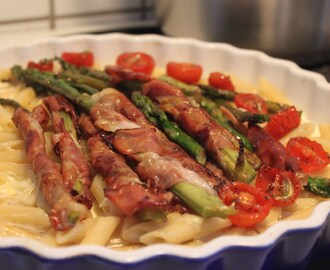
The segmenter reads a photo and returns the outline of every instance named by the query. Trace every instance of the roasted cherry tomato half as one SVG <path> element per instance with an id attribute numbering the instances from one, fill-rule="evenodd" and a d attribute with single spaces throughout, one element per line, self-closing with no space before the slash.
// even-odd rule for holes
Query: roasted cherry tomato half
<path id="1" fill-rule="evenodd" d="M 300 114 L 294 106 L 292 106 L 287 109 L 279 112 L 275 114 L 270 117 L 270 120 L 265 127 L 265 131 L 272 136 L 277 139 L 281 139 L 291 131 L 296 128 L 300 125 Z"/>
<path id="2" fill-rule="evenodd" d="M 330 157 L 328 153 L 324 149 L 321 144 L 308 138 L 304 137 L 293 137 L 295 138 L 290 138 L 286 146 L 287 152 L 292 156 L 296 157 L 298 160 L 301 168 L 303 172 L 314 172 L 324 168 L 330 163 Z"/>
<path id="3" fill-rule="evenodd" d="M 217 88 L 225 90 L 234 91 L 235 89 L 235 88 L 231 80 L 230 76 L 228 76 L 220 72 L 211 72 L 208 79 L 209 84 L 214 87 Z"/>
<path id="4" fill-rule="evenodd" d="M 167 75 L 168 75 L 176 79 L 185 83 L 191 84 L 196 83 L 200 80 L 202 73 L 202 67 L 199 65 L 191 63 L 177 62 L 169 62 L 166 67 Z"/>
<path id="5" fill-rule="evenodd" d="M 44 61 L 43 63 L 43 61 L 36 63 L 38 62 L 29 61 L 27 65 L 28 68 L 31 69 L 37 69 L 41 71 L 52 71 L 53 69 L 53 62 L 49 61 Z"/>
<path id="6" fill-rule="evenodd" d="M 231 205 L 233 204 L 237 212 L 233 215 L 229 215 L 228 217 L 233 224 L 237 226 L 247 227 L 253 226 L 265 219 L 269 213 L 271 209 L 272 205 L 272 200 L 263 192 L 248 184 L 240 182 L 234 182 L 228 184 L 219 191 L 219 196 L 226 205 Z"/>
<path id="7" fill-rule="evenodd" d="M 297 198 L 300 193 L 301 189 L 301 185 L 299 180 L 295 173 L 271 167 L 263 166 L 258 172 L 256 179 L 256 188 L 261 191 L 266 193 L 273 201 L 273 205 L 282 207 L 293 204 Z"/>
<path id="8" fill-rule="evenodd" d="M 265 100 L 260 96 L 256 94 L 246 93 L 241 93 L 236 95 L 235 94 L 234 100 L 237 107 L 245 109 L 251 113 L 266 114 L 268 113 L 267 106 Z"/>
<path id="9" fill-rule="evenodd" d="M 77 67 L 92 67 L 94 64 L 94 55 L 93 53 L 89 51 L 84 51 L 86 52 L 63 52 L 61 56 L 63 60 Z"/>
<path id="10" fill-rule="evenodd" d="M 117 57 L 116 62 L 117 66 L 118 66 L 125 69 L 129 69 L 135 72 L 139 72 L 147 74 L 151 75 L 150 74 L 152 73 L 155 66 L 155 62 L 151 55 L 141 52 L 126 52 L 121 54 Z"/>

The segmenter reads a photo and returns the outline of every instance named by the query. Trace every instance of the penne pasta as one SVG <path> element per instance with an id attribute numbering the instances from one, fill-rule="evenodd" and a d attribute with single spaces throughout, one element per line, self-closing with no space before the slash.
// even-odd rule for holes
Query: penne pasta
<path id="1" fill-rule="evenodd" d="M 23 90 L 18 92 L 15 96 L 15 100 L 24 107 L 28 107 L 29 103 L 30 104 L 34 99 L 35 101 L 36 95 L 35 91 L 31 88 L 24 88 Z"/>
<path id="2" fill-rule="evenodd" d="M 95 223 L 96 220 L 93 218 L 88 218 L 83 221 L 77 224 L 72 229 L 65 231 L 60 231 L 56 232 L 55 240 L 57 245 L 63 245 L 76 244 L 80 243 L 85 236 L 86 234 L 92 227 Z"/>
<path id="3" fill-rule="evenodd" d="M 6 142 L 20 139 L 19 135 L 15 133 L 0 132 L 0 142 L 3 143 L 1 142 Z"/>
<path id="4" fill-rule="evenodd" d="M 21 150 L 8 150 L 7 152 L 6 150 L 6 155 L 0 155 L 0 163 L 27 163 L 28 161 L 25 152 Z"/>
<path id="5" fill-rule="evenodd" d="M 269 100 L 282 103 L 288 104 L 292 104 L 285 96 L 282 91 L 274 86 L 274 84 L 270 83 L 267 79 L 263 78 L 261 78 L 257 87 L 257 93 Z"/>
<path id="6" fill-rule="evenodd" d="M 12 224 L 16 224 L 21 226 L 34 228 L 39 229 L 46 229 L 50 227 L 50 222 L 47 214 L 41 209 L 37 207 L 24 206 L 16 205 L 4 204 L 0 204 L 0 218 L 1 222 L 7 222 Z"/>
<path id="7" fill-rule="evenodd" d="M 168 215 L 168 221 L 163 225 L 159 228 L 146 233 L 140 236 L 139 241 L 143 243 L 148 245 L 158 243 L 164 243 L 179 244 L 184 243 L 191 240 L 195 238 L 200 231 L 203 222 L 203 218 L 194 215 L 186 214 L 180 215 L 175 213 Z"/>
<path id="8" fill-rule="evenodd" d="M 318 126 L 320 132 L 320 136 L 327 139 L 330 139 L 330 124 L 322 123 L 324 124 L 319 123 Z"/>
<path id="9" fill-rule="evenodd" d="M 284 145 L 286 145 L 290 138 L 293 137 L 311 137 L 316 131 L 316 124 L 311 123 L 307 122 L 302 124 L 298 127 L 289 133 L 279 141 Z"/>
<path id="10" fill-rule="evenodd" d="M 92 192 L 97 203 L 99 208 L 103 210 L 103 214 L 113 216 L 120 216 L 121 214 L 119 210 L 117 208 L 109 199 L 105 197 L 104 193 L 105 185 L 103 178 L 100 174 L 98 174 L 94 177 L 93 182 L 91 188 L 91 192 Z"/>
<path id="11" fill-rule="evenodd" d="M 18 228 L 8 223 L 4 222 L 3 223 L 0 219 L 0 236 L 3 237 L 13 237 L 26 238 L 30 239 L 39 240 L 39 238 L 36 234 L 25 231 L 24 229 Z"/>
<path id="12" fill-rule="evenodd" d="M 210 217 L 212 218 L 205 219 L 202 224 L 199 233 L 193 238 L 196 240 L 203 240 L 203 241 L 210 238 L 215 233 L 219 233 L 224 229 L 230 227 L 232 224 L 230 220 L 217 217 Z"/>
<path id="13" fill-rule="evenodd" d="M 87 231 L 85 236 L 84 237 L 81 242 L 81 244 L 92 244 L 101 245 L 105 246 L 108 242 L 109 241 L 111 236 L 119 224 L 121 218 L 112 216 L 108 216 L 106 217 L 98 217 L 91 228 Z"/>

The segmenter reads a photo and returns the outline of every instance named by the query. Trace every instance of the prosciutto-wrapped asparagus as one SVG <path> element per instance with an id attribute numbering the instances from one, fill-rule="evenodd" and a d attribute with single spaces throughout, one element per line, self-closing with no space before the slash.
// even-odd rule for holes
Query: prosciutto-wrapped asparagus
<path id="1" fill-rule="evenodd" d="M 106 89 L 93 97 L 96 103 L 91 110 L 91 116 L 96 126 L 105 130 L 113 132 L 111 143 L 116 150 L 129 159 L 134 161 L 135 170 L 144 181 L 151 180 L 153 184 L 162 189 L 169 189 L 176 194 L 190 207 L 203 216 L 225 216 L 232 211 L 229 207 L 222 205 L 212 186 L 224 184 L 210 172 L 204 173 L 207 171 L 204 167 L 200 166 L 203 170 L 195 169 L 189 169 L 190 163 L 198 164 L 180 148 L 172 143 L 161 133 L 155 127 L 151 126 L 142 113 L 121 93 L 113 89 Z M 195 195 L 198 194 L 198 198 L 191 199 L 191 195 Z"/>
<path id="2" fill-rule="evenodd" d="M 132 215 L 142 209 L 166 208 L 169 204 L 172 198 L 171 194 L 166 192 L 163 190 L 153 190 L 152 188 L 148 188 L 146 184 L 141 182 L 139 177 L 127 164 L 123 157 L 119 155 L 112 150 L 105 144 L 100 135 L 97 128 L 93 124 L 90 118 L 86 115 L 79 118 L 79 125 L 82 131 L 83 136 L 87 139 L 90 159 L 92 165 L 96 171 L 103 175 L 105 179 L 107 187 L 104 194 L 118 207 L 123 214 L 128 215 Z"/>
<path id="3" fill-rule="evenodd" d="M 216 123 L 203 109 L 193 106 L 182 92 L 182 91 L 165 82 L 157 80 L 152 80 L 144 85 L 142 93 L 150 98 L 160 106 L 160 108 L 173 117 L 180 127 L 202 144 L 208 152 L 225 172 L 227 176 L 233 180 L 237 180 L 247 182 L 252 181 L 256 175 L 253 167 L 244 159 L 239 158 L 240 151 L 235 144 L 236 138 L 227 130 Z M 240 160 L 243 162 L 236 162 Z"/>
<path id="4" fill-rule="evenodd" d="M 53 226 L 57 230 L 65 230 L 71 228 L 79 220 L 86 218 L 89 214 L 89 212 L 85 205 L 79 203 L 72 198 L 63 184 L 63 179 L 60 171 L 56 163 L 48 157 L 45 148 L 45 140 L 43 135 L 43 131 L 38 121 L 27 111 L 21 108 L 17 108 L 12 119 L 23 138 L 27 156 L 32 164 L 33 170 L 36 175 L 43 195 L 46 201 L 49 205 L 51 209 L 50 216 L 50 220 Z"/>

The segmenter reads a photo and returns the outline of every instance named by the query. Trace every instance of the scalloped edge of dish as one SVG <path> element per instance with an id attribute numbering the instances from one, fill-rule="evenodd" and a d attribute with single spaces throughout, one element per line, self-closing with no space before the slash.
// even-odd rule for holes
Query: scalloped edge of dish
<path id="1" fill-rule="evenodd" d="M 59 38 L 52 38 L 24 44 L 19 46 L 7 46 L 0 48 L 0 56 L 3 60 L 1 66 L 5 63 L 6 67 L 18 63 L 24 63 L 29 60 L 40 59 L 40 57 L 49 57 L 69 49 L 78 51 L 88 49 L 94 52 L 101 66 L 107 63 L 113 63 L 116 55 L 126 50 L 142 50 L 147 51 L 156 58 L 156 62 L 161 67 L 165 66 L 166 61 L 175 59 L 179 61 L 189 61 L 201 63 L 207 72 L 213 69 L 224 70 L 235 75 L 254 85 L 260 77 L 265 77 L 283 89 L 291 89 L 287 93 L 290 99 L 298 98 L 298 105 L 306 109 L 308 116 L 322 122 L 326 121 L 325 115 L 330 115 L 330 86 L 322 75 L 303 70 L 292 62 L 270 57 L 262 52 L 242 49 L 226 44 L 204 42 L 185 38 L 176 39 L 153 35 L 143 35 L 135 36 L 117 33 L 119 34 L 96 35 L 83 35 Z M 0 250 L 15 247 L 26 249 L 38 257 L 53 260 L 71 259 L 78 256 L 93 255 L 112 262 L 122 264 L 132 264 L 145 261 L 161 256 L 173 256 L 177 258 L 197 260 L 205 260 L 229 249 L 270 249 L 286 235 L 292 232 L 318 230 L 325 224 L 330 212 L 330 201 L 325 201 L 317 205 L 310 216 L 304 220 L 286 221 L 281 221 L 273 225 L 259 235 L 253 236 L 223 236 L 215 239 L 198 247 L 190 247 L 181 245 L 157 244 L 130 251 L 115 251 L 104 247 L 83 245 L 57 248 L 47 246 L 34 240 L 9 237 L 1 239 Z M 318 91 L 318 96 L 311 98 L 314 91 Z M 301 91 L 306 91 L 305 97 L 300 96 Z M 248 65 L 249 69 L 241 68 Z M 112 47 L 107 52 L 107 46 Z M 310 246 L 310 250 L 314 247 Z"/>

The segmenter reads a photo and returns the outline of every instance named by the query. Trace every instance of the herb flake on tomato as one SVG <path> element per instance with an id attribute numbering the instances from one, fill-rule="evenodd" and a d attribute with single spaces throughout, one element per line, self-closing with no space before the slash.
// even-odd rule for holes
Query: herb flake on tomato
<path id="1" fill-rule="evenodd" d="M 320 170 L 326 167 L 330 162 L 330 157 L 328 153 L 324 149 L 321 144 L 306 137 L 293 137 L 295 138 L 290 138 L 286 146 L 288 153 L 292 156 L 297 158 L 299 162 L 301 170 L 306 173 L 313 172 Z"/>
<path id="2" fill-rule="evenodd" d="M 214 87 L 217 88 L 230 91 L 235 91 L 235 87 L 231 80 L 230 76 L 224 74 L 220 72 L 211 72 L 208 79 L 209 84 Z"/>
<path id="3" fill-rule="evenodd" d="M 256 179 L 256 188 L 261 191 L 266 193 L 273 201 L 273 205 L 281 207 L 286 206 L 293 204 L 299 195 L 301 190 L 301 184 L 298 178 L 295 173 L 276 168 L 271 167 L 263 166 L 258 172 Z"/>
<path id="4" fill-rule="evenodd" d="M 266 102 L 260 95 L 249 93 L 240 93 L 235 95 L 234 100 L 235 104 L 238 108 L 242 108 L 252 113 L 267 114 L 268 112 Z"/>
<path id="5" fill-rule="evenodd" d="M 240 182 L 232 182 L 223 187 L 219 192 L 219 196 L 226 205 L 234 205 L 236 213 L 232 215 L 228 215 L 228 218 L 234 225 L 244 227 L 250 227 L 255 225 L 265 219 L 269 213 L 271 209 L 272 205 L 272 201 L 265 193 L 246 183 Z"/>

